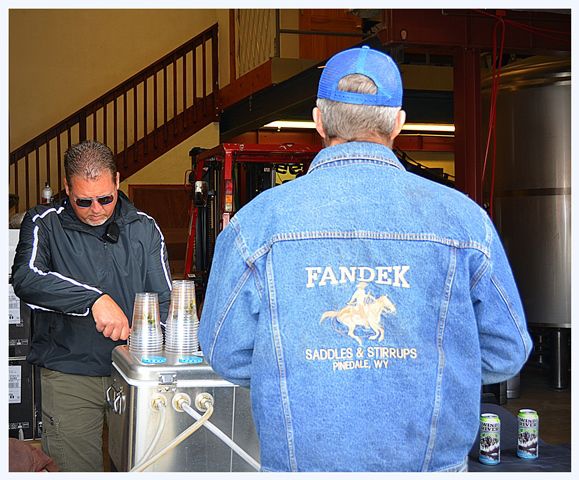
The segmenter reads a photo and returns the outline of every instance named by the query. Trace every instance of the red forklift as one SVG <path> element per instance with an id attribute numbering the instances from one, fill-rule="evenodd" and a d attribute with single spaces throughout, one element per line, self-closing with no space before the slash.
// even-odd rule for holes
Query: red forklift
<path id="1" fill-rule="evenodd" d="M 254 144 L 224 143 L 208 150 L 195 147 L 190 152 L 192 167 L 188 181 L 192 191 L 189 215 L 190 221 L 186 249 L 184 278 L 195 281 L 199 308 L 202 303 L 217 236 L 239 209 L 263 191 L 296 178 L 306 173 L 311 162 L 321 147 L 302 144 Z"/>

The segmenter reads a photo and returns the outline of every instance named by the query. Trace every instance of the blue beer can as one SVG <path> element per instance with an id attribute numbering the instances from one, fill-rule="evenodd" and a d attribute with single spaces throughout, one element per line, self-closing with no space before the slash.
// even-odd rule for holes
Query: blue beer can
<path id="1" fill-rule="evenodd" d="M 527 459 L 536 459 L 539 455 L 539 437 L 538 433 L 539 425 L 539 418 L 537 412 L 531 409 L 521 409 L 518 414 L 518 435 L 517 454 L 520 458 Z"/>
<path id="2" fill-rule="evenodd" d="M 495 465 L 500 463 L 500 431 L 501 427 L 500 423 L 500 419 L 498 415 L 489 413 L 482 413 L 480 419 L 480 433 L 479 456 L 479 461 L 484 464 L 489 465 Z"/>

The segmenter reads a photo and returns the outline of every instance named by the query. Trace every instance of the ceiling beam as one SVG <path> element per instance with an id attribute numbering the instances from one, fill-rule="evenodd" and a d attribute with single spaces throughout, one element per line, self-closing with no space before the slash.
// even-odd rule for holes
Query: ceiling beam
<path id="1" fill-rule="evenodd" d="M 385 9 L 383 13 L 383 29 L 376 34 L 384 45 L 398 45 L 402 47 L 421 47 L 426 50 L 457 47 L 478 49 L 482 51 L 492 50 L 495 24 L 502 21 L 505 27 L 505 53 L 512 53 L 533 55 L 542 54 L 547 55 L 571 51 L 571 15 L 558 14 L 546 11 L 481 10 L 469 9 Z"/>

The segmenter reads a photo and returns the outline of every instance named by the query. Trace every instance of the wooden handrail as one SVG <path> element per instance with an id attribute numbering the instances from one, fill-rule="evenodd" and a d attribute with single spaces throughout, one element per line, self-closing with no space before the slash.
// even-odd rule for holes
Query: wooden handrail
<path id="1" fill-rule="evenodd" d="M 62 153 L 72 144 L 87 139 L 94 139 L 108 144 L 115 155 L 121 178 L 125 178 L 216 119 L 217 115 L 218 75 L 218 25 L 216 23 L 150 65 L 10 153 L 9 158 L 10 192 L 22 198 L 16 210 L 29 209 L 32 202 L 38 202 L 44 182 L 48 181 L 56 192 L 62 191 Z M 203 92 L 198 93 L 196 87 L 203 84 Z M 24 187 L 24 195 L 19 195 L 20 187 Z M 53 173 L 59 174 L 57 179 L 50 178 Z M 33 165 L 29 165 L 31 155 L 34 159 Z"/>

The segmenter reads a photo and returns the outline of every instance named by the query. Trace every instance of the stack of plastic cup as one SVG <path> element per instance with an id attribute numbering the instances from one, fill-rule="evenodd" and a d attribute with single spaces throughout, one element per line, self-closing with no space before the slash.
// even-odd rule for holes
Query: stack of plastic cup
<path id="1" fill-rule="evenodd" d="M 194 355 L 198 352 L 198 330 L 199 322 L 196 310 L 195 291 L 194 282 L 186 280 L 176 280 L 172 282 L 171 302 L 165 329 L 165 351 L 183 358 Z"/>
<path id="2" fill-rule="evenodd" d="M 163 335 L 160 324 L 160 319 L 158 297 L 157 293 L 136 293 L 133 312 L 131 333 L 128 340 L 128 345 L 129 349 L 132 353 L 144 356 L 161 354 L 163 346 Z"/>

